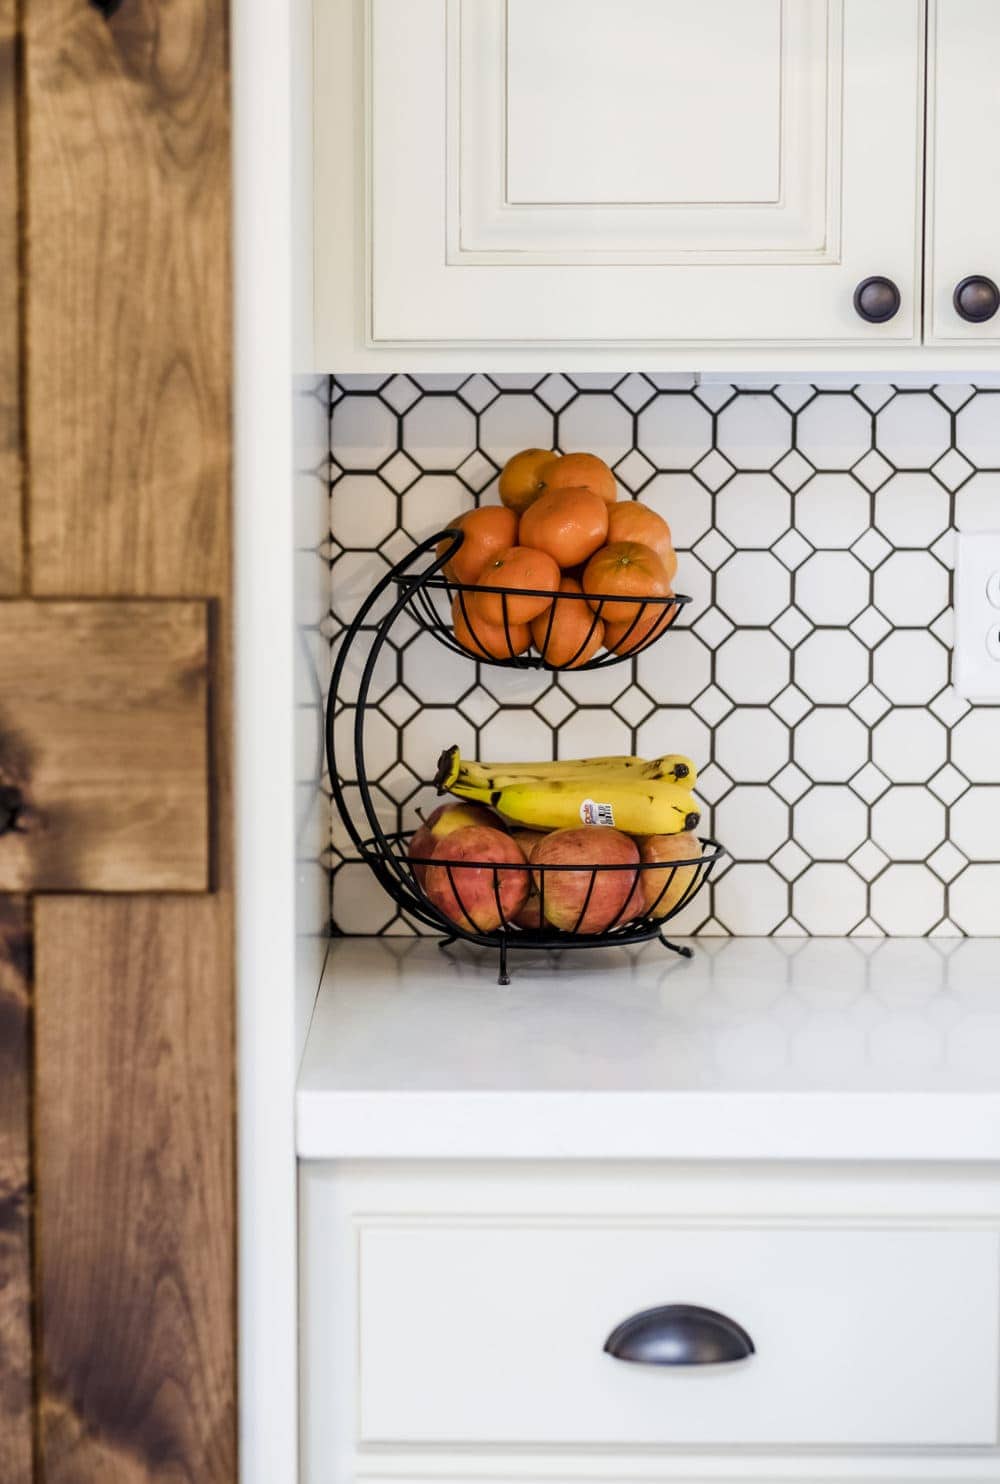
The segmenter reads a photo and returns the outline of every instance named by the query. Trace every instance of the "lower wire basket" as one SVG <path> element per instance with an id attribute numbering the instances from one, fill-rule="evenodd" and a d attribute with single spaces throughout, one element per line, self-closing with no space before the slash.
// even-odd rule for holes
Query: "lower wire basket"
<path id="1" fill-rule="evenodd" d="M 460 940 L 495 949 L 499 956 L 499 983 L 509 983 L 507 957 L 509 949 L 567 949 L 638 944 L 655 939 L 688 958 L 692 950 L 672 944 L 663 934 L 664 925 L 689 905 L 726 851 L 713 839 L 701 838 L 701 856 L 656 862 L 594 865 L 456 860 L 411 854 L 413 834 L 401 832 L 365 840 L 362 854 L 405 912 L 424 926 L 441 931 L 444 945 Z"/>

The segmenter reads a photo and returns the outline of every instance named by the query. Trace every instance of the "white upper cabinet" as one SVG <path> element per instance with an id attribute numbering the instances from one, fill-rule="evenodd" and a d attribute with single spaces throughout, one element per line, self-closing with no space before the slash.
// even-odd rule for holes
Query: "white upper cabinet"
<path id="1" fill-rule="evenodd" d="M 921 0 L 478 0 L 316 0 L 316 313 L 318 358 L 325 368 L 502 365 L 866 368 L 918 367 L 926 362 L 924 319 L 935 345 L 961 347 L 995 336 L 1000 325 L 971 325 L 956 314 L 949 298 L 959 277 L 1000 270 L 1000 192 L 982 209 L 1000 114 L 991 72 L 1000 41 L 1000 4 L 985 0 Z M 939 103 L 931 112 L 933 241 L 940 281 L 925 289 L 923 229 L 926 27 Z M 879 278 L 865 300 L 873 319 L 856 308 L 858 285 Z"/>
<path id="2" fill-rule="evenodd" d="M 930 10 L 927 160 L 927 248 L 925 282 L 927 343 L 937 346 L 1000 346 L 1000 5 L 994 0 L 937 0 Z"/>

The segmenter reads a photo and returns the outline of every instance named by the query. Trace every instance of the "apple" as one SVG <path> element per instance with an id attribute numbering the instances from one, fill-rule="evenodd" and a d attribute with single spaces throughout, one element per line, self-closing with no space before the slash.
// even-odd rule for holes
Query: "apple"
<path id="1" fill-rule="evenodd" d="M 423 883 L 425 893 L 440 913 L 463 929 L 488 933 L 512 922 L 526 902 L 530 887 L 530 876 L 521 847 L 505 832 L 492 826 L 473 824 L 454 830 L 437 840 Z"/>
<path id="2" fill-rule="evenodd" d="M 532 874 L 540 894 L 545 918 L 553 926 L 563 931 L 590 934 L 601 933 L 630 920 L 643 909 L 638 890 L 638 871 L 599 869 L 608 866 L 638 866 L 640 855 L 635 842 L 621 831 L 607 827 L 586 826 L 553 831 L 534 848 L 531 865 L 549 867 L 543 873 L 535 869 Z M 594 871 L 551 869 L 558 866 L 594 867 Z"/>
<path id="3" fill-rule="evenodd" d="M 697 866 L 675 866 L 670 863 L 681 860 L 700 861 L 702 854 L 701 842 L 692 832 L 685 831 L 676 834 L 647 836 L 642 839 L 640 850 L 641 859 L 644 865 L 664 864 L 664 870 L 643 869 L 640 874 L 645 911 L 657 920 L 667 917 L 677 906 L 694 881 L 698 870 Z"/>
<path id="4" fill-rule="evenodd" d="M 486 826 L 501 830 L 505 828 L 499 816 L 485 805 L 465 802 L 443 804 L 434 809 L 412 836 L 408 849 L 408 854 L 416 880 L 422 885 L 427 869 L 426 862 L 432 857 L 435 846 L 439 840 L 459 829 L 473 825 Z"/>
<path id="5" fill-rule="evenodd" d="M 543 924 L 540 898 L 537 890 L 532 880 L 529 890 L 528 897 L 523 907 L 513 920 L 516 925 L 525 929 L 539 930 Z M 511 830 L 511 837 L 520 847 L 526 859 L 530 863 L 533 852 L 538 843 L 546 837 L 547 832 L 537 831 L 522 827 Z"/>

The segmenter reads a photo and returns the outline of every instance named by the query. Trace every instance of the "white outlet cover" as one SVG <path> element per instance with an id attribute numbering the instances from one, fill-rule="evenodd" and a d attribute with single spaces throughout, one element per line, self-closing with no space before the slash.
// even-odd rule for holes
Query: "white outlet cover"
<path id="1" fill-rule="evenodd" d="M 973 702 L 1000 702 L 1000 530 L 961 533 L 958 538 L 955 580 L 955 637 L 954 686 L 959 695 Z"/>

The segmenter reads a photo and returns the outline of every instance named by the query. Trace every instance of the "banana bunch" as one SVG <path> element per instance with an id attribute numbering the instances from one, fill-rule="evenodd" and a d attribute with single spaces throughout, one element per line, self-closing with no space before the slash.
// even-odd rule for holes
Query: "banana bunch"
<path id="1" fill-rule="evenodd" d="M 490 763 L 462 759 L 457 745 L 440 754 L 435 781 L 438 792 L 453 791 L 452 784 L 496 790 L 508 785 L 583 777 L 588 779 L 599 775 L 624 776 L 635 779 L 683 782 L 686 789 L 693 790 L 697 781 L 696 767 L 692 760 L 684 756 L 671 754 L 650 760 L 634 756 L 614 756 L 529 763 Z"/>
<path id="2" fill-rule="evenodd" d="M 436 780 L 439 791 L 488 805 L 509 821 L 543 831 L 586 825 L 609 826 L 634 835 L 673 834 L 696 829 L 701 811 L 691 791 L 697 773 L 691 760 L 674 755 L 650 761 L 620 757 L 533 764 L 486 764 L 462 761 L 456 747 L 442 754 Z"/>

